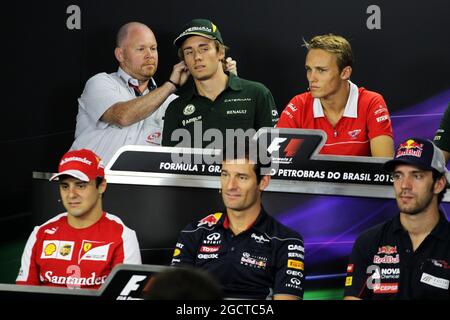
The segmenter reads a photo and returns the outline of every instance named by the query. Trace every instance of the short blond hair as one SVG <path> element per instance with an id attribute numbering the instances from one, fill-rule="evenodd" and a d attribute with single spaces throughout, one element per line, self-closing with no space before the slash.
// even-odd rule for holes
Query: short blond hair
<path id="1" fill-rule="evenodd" d="M 321 35 L 315 36 L 308 41 L 304 41 L 304 45 L 308 50 L 315 49 L 321 49 L 328 52 L 336 55 L 337 60 L 337 64 L 341 72 L 346 66 L 353 67 L 353 55 L 350 43 L 343 37 L 341 36 L 330 33 L 331 34 Z"/>

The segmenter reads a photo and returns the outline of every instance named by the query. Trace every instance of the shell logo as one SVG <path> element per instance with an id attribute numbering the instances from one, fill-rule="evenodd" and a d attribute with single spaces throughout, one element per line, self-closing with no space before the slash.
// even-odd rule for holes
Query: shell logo
<path id="1" fill-rule="evenodd" d="M 47 245 L 44 250 L 45 255 L 48 256 L 52 255 L 56 250 L 57 249 L 55 244 L 54 243 L 51 243 L 47 244 Z"/>

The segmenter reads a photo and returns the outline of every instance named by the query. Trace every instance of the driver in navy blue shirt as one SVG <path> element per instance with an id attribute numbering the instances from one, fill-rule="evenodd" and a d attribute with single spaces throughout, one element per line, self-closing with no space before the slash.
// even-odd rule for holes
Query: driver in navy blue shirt
<path id="1" fill-rule="evenodd" d="M 385 163 L 384 168 L 392 174 L 396 200 L 400 213 L 388 221 L 366 231 L 358 237 L 354 245 L 347 270 L 347 276 L 345 286 L 345 299 L 372 299 L 376 300 L 387 299 L 450 299 L 449 291 L 450 273 L 450 226 L 446 216 L 438 209 L 444 195 L 449 178 L 443 153 L 429 140 L 410 138 L 399 145 L 394 159 Z"/>
<path id="2" fill-rule="evenodd" d="M 224 151 L 220 180 L 222 197 L 225 207 L 223 211 L 215 211 L 201 220 L 188 225 L 181 233 L 172 260 L 172 265 L 188 265 L 205 269 L 220 282 L 226 298 L 247 299 L 274 299 L 295 300 L 303 298 L 304 266 L 304 245 L 302 237 L 296 232 L 286 227 L 267 214 L 261 204 L 261 194 L 269 184 L 270 176 L 261 174 L 261 164 L 257 157 L 253 157 L 247 140 L 245 152 L 240 153 L 235 150 L 231 153 Z"/>

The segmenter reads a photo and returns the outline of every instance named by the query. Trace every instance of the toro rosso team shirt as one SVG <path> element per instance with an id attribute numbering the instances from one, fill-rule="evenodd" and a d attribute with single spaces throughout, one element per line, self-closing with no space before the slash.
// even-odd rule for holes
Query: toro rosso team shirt
<path id="1" fill-rule="evenodd" d="M 346 106 L 342 117 L 334 127 L 325 116 L 320 99 L 313 97 L 310 92 L 303 93 L 296 96 L 291 100 L 282 113 L 277 124 L 277 128 L 288 128 L 321 129 L 327 134 L 327 139 L 325 144 L 320 151 L 321 154 L 361 156 L 371 156 L 370 140 L 380 135 L 393 136 L 389 112 L 386 103 L 380 94 L 358 87 L 349 81 L 350 87 L 350 91 Z"/>
<path id="2" fill-rule="evenodd" d="M 347 276 L 345 286 L 345 296 L 353 296 L 365 299 L 450 299 L 449 291 L 450 273 L 450 225 L 442 213 L 439 222 L 429 235 L 425 238 L 418 248 L 414 251 L 407 231 L 402 228 L 399 215 L 385 223 L 374 227 L 363 233 L 355 242 L 347 269 Z"/>
<path id="3" fill-rule="evenodd" d="M 105 280 L 115 265 L 123 263 L 136 264 L 141 264 L 140 250 L 135 232 L 124 225 L 118 217 L 104 212 L 100 220 L 91 226 L 81 229 L 76 229 L 70 226 L 67 221 L 67 213 L 63 213 L 48 221 L 44 224 L 35 228 L 31 234 L 25 247 L 18 276 L 16 280 L 16 284 L 56 286 L 60 287 L 97 289 Z"/>
<path id="4" fill-rule="evenodd" d="M 297 233 L 284 226 L 271 217 L 262 209 L 254 224 L 245 231 L 235 236 L 229 228 L 227 215 L 220 212 L 212 214 L 195 223 L 188 225 L 181 233 L 173 255 L 172 265 L 188 265 L 205 269 L 220 282 L 227 298 L 258 299 L 268 299 L 277 294 L 288 294 L 303 298 L 304 266 L 304 246 L 302 237 Z"/>

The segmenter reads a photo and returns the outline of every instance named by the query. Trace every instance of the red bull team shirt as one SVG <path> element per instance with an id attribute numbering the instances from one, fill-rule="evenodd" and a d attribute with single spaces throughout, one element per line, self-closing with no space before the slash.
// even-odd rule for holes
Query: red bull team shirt
<path id="1" fill-rule="evenodd" d="M 381 300 L 390 299 L 449 299 L 450 267 L 450 224 L 442 213 L 438 224 L 414 252 L 410 238 L 406 230 L 401 225 L 399 216 L 366 231 L 356 240 L 350 257 L 345 285 L 345 296 L 353 296 L 365 299 Z"/>
<path id="2" fill-rule="evenodd" d="M 304 266 L 304 244 L 301 236 L 283 225 L 270 216 L 262 209 L 254 224 L 245 231 L 235 236 L 228 227 L 227 215 L 219 212 L 210 215 L 195 223 L 188 225 L 181 233 L 173 255 L 172 265 L 187 265 L 201 268 L 206 270 L 220 282 L 227 298 L 255 299 L 268 299 L 277 294 L 288 294 L 303 298 Z"/>

